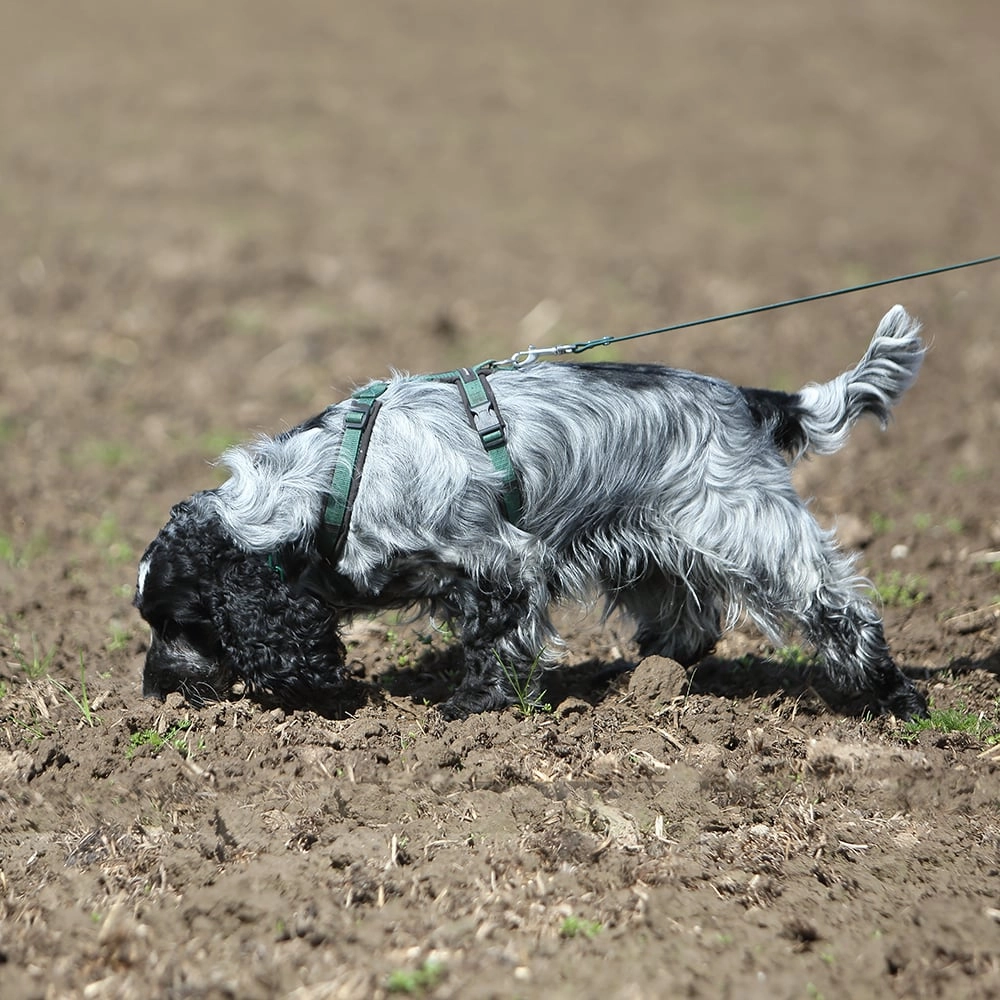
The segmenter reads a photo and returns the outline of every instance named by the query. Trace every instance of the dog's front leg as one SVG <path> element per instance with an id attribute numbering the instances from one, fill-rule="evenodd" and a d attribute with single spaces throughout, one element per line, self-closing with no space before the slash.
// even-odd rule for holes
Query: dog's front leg
<path id="1" fill-rule="evenodd" d="M 502 593 L 480 589 L 471 584 L 459 597 L 461 641 L 463 645 L 465 674 L 459 688 L 439 709 L 446 719 L 459 719 L 478 712 L 500 709 L 510 704 L 535 705 L 541 694 L 540 677 L 547 627 L 544 612 L 528 593 L 506 590 Z"/>

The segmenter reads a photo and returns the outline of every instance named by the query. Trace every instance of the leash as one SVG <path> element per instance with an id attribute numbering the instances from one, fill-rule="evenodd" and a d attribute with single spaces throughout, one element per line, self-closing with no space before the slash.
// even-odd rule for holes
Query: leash
<path id="1" fill-rule="evenodd" d="M 507 451 L 505 426 L 487 376 L 496 370 L 524 368 L 545 357 L 582 353 L 595 348 L 733 319 L 999 261 L 1000 253 L 967 261 L 794 298 L 619 336 L 609 336 L 568 344 L 520 350 L 504 361 L 488 360 L 472 367 L 417 377 L 430 381 L 453 382 L 460 390 L 470 424 L 477 432 L 495 470 L 501 474 L 503 490 L 499 503 L 507 519 L 516 526 L 522 517 L 522 499 L 516 473 Z M 335 563 L 349 531 L 352 510 L 362 473 L 371 431 L 381 405 L 380 397 L 388 387 L 387 382 L 375 382 L 353 394 L 346 414 L 342 441 L 331 483 L 325 499 L 318 545 L 328 560 Z M 274 554 L 268 557 L 268 565 L 284 579 L 284 571 Z"/>
<path id="2" fill-rule="evenodd" d="M 483 363 L 498 368 L 523 368 L 545 357 L 582 353 L 591 349 L 646 337 L 747 316 L 907 281 L 999 261 L 999 253 L 967 261 L 822 292 L 693 320 L 681 322 L 640 332 L 617 336 L 607 336 L 588 341 L 541 348 L 531 346 L 527 349 L 515 352 L 509 359 Z"/>

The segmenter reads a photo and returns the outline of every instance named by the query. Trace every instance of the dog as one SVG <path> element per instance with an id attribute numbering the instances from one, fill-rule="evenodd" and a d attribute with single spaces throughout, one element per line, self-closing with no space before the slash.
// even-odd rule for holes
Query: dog
<path id="1" fill-rule="evenodd" d="M 639 656 L 661 655 L 690 668 L 712 651 L 723 632 L 746 618 L 777 646 L 797 632 L 817 651 L 819 668 L 837 693 L 864 697 L 874 710 L 906 719 L 927 715 L 927 701 L 891 659 L 880 618 L 847 556 L 818 525 L 792 486 L 790 468 L 802 455 L 835 453 L 859 418 L 871 414 L 885 427 L 892 408 L 917 375 L 925 354 L 918 323 L 897 305 L 882 320 L 857 366 L 825 384 L 810 384 L 794 393 L 743 387 L 687 371 L 649 364 L 538 362 L 489 370 L 490 412 L 501 423 L 522 510 L 514 520 L 501 502 L 509 481 L 491 460 L 455 384 L 427 377 L 395 375 L 383 385 L 362 469 L 355 469 L 349 531 L 331 555 L 323 517 L 353 401 L 340 403 L 285 433 L 224 454 L 229 481 L 178 504 L 141 559 L 134 603 L 152 630 L 143 673 L 143 694 L 160 698 L 175 690 L 194 702 L 226 697 L 238 681 L 249 694 L 305 708 L 342 687 L 345 655 L 338 628 L 354 615 L 415 606 L 451 623 L 463 646 L 464 678 L 439 711 L 450 720 L 540 696 L 539 673 L 556 659 L 561 642 L 548 613 L 553 603 L 603 595 L 608 613 L 618 609 L 633 619 Z"/>

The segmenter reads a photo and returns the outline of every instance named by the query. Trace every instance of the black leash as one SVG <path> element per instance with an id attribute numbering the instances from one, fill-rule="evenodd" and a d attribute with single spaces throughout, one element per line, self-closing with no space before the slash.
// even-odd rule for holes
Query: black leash
<path id="1" fill-rule="evenodd" d="M 511 358 L 501 362 L 490 362 L 496 367 L 510 366 L 518 369 L 530 364 L 542 357 L 581 353 L 594 348 L 742 317 L 866 290 L 993 262 L 1000 261 L 1000 253 L 963 262 L 897 276 L 758 306 L 620 336 L 607 336 L 588 341 L 543 348 L 530 347 L 526 350 L 516 352 Z"/>

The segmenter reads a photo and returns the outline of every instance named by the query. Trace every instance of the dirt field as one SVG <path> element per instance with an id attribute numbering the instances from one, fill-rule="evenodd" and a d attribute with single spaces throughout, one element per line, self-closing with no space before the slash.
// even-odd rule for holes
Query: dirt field
<path id="1" fill-rule="evenodd" d="M 740 382 L 788 389 L 833 376 L 858 359 L 882 313 L 897 300 L 921 317 L 934 350 L 887 434 L 863 425 L 840 454 L 803 464 L 796 480 L 878 588 L 894 653 L 931 699 L 935 724 L 924 731 L 852 712 L 811 685 L 808 656 L 739 631 L 689 676 L 667 662 L 613 674 L 636 657 L 626 626 L 566 612 L 566 668 L 545 678 L 550 712 L 493 714 L 433 728 L 428 712 L 455 680 L 447 643 L 424 622 L 359 621 L 347 634 L 357 686 L 339 718 L 234 701 L 205 708 L 142 701 L 138 683 L 148 632 L 130 606 L 137 558 L 177 500 L 220 481 L 210 462 L 228 443 L 290 426 L 390 368 L 434 372 L 541 344 L 623 333 L 1000 251 L 1000 40 L 994 3 L 619 2 L 211 3 L 139 4 L 102 0 L 71 7 L 44 0 L 0 12 L 0 996 L 19 997 L 580 997 L 1000 997 L 1000 364 L 1000 264 L 621 346 L 600 356 L 692 367 Z"/>

